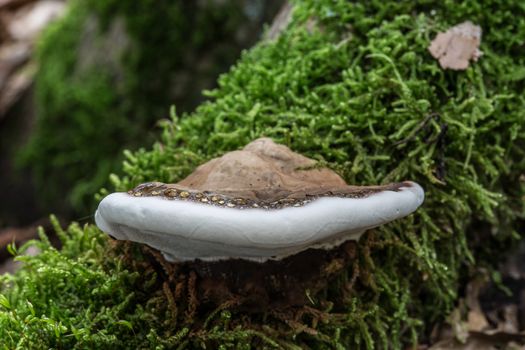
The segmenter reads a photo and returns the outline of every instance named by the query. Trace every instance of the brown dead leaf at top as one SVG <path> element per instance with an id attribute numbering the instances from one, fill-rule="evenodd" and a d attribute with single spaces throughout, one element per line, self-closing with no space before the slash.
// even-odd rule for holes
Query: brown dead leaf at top
<path id="1" fill-rule="evenodd" d="M 471 60 L 476 61 L 483 53 L 478 49 L 481 41 L 482 30 L 480 26 L 476 25 L 469 21 L 467 21 L 450 28 L 445 32 L 440 32 L 432 42 L 428 48 L 433 57 L 439 60 L 440 65 L 443 69 L 464 70 L 468 68 Z"/>
<path id="2" fill-rule="evenodd" d="M 218 195 L 262 203 L 270 203 L 280 201 L 306 200 L 313 197 L 324 196 L 342 196 L 356 198 L 361 198 L 383 191 L 398 191 L 402 187 L 409 187 L 413 185 L 409 182 L 404 182 L 373 186 L 355 186 L 349 185 L 335 172 L 328 168 L 318 166 L 316 161 L 294 152 L 286 146 L 277 144 L 269 138 L 260 138 L 253 141 L 240 150 L 229 152 L 218 158 L 213 159 L 201 165 L 190 175 L 176 184 L 167 184 L 152 182 L 139 185 L 128 193 L 137 196 L 164 195 L 171 190 L 185 191 L 192 195 L 196 192 Z"/>

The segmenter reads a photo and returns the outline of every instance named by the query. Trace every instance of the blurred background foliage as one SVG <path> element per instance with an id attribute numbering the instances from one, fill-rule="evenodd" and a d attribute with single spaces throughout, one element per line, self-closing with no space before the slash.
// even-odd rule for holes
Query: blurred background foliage
<path id="1" fill-rule="evenodd" d="M 218 75 L 227 70 L 244 48 L 251 45 L 259 39 L 263 24 L 271 19 L 279 7 L 280 1 L 266 2 L 257 0 L 195 1 L 123 1 L 88 0 L 70 2 L 67 15 L 47 29 L 37 48 L 38 69 L 35 86 L 35 103 L 36 119 L 26 145 L 16 155 L 19 165 L 31 174 L 39 202 L 45 209 L 67 217 L 73 214 L 84 216 L 94 209 L 94 193 L 107 184 L 109 174 L 118 170 L 123 158 L 122 151 L 151 143 L 157 131 L 156 125 L 159 120 L 168 116 L 168 105 L 176 105 L 180 111 L 190 111 L 203 100 L 202 90 L 213 87 Z"/>

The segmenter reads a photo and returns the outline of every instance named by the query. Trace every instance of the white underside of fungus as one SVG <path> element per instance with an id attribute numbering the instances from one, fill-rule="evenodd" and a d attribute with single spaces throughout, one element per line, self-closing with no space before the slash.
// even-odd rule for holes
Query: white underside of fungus
<path id="1" fill-rule="evenodd" d="M 169 261 L 189 261 L 197 259 L 211 261 L 237 258 L 261 262 L 271 259 L 281 259 L 310 248 L 330 249 L 348 240 L 357 240 L 367 230 L 408 215 L 416 210 L 424 201 L 424 190 L 417 184 L 409 181 L 391 185 L 363 187 L 348 186 L 339 176 L 329 169 L 298 170 L 299 167 L 312 166 L 315 162 L 267 139 L 260 139 L 253 142 L 240 151 L 233 152 L 204 164 L 186 179 L 175 185 L 152 183 L 142 185 L 127 193 L 114 193 L 103 199 L 95 215 L 95 219 L 99 228 L 117 239 L 134 241 L 146 244 L 161 251 Z"/>
<path id="2" fill-rule="evenodd" d="M 412 182 L 410 187 L 401 187 L 399 191 L 385 191 L 373 194 L 365 198 L 322 197 L 302 206 L 271 210 L 251 208 L 241 209 L 221 207 L 180 200 L 171 201 L 158 197 L 132 197 L 125 193 L 116 193 L 107 197 L 102 201 L 96 214 L 97 225 L 104 231 L 119 239 L 144 243 L 163 252 L 167 259 L 181 261 L 198 259 L 207 260 L 217 260 L 231 258 L 239 258 L 264 262 L 268 259 L 279 259 L 309 248 L 331 248 L 347 240 L 357 240 L 366 230 L 405 216 L 413 212 L 423 201 L 424 195 L 422 187 Z"/>

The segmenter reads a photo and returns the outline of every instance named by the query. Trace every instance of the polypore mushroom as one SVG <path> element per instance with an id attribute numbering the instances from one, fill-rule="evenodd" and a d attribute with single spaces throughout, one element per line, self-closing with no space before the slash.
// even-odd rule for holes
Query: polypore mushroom
<path id="1" fill-rule="evenodd" d="M 262 262 L 272 259 L 280 259 L 311 248 L 330 249 L 348 240 L 357 240 L 367 230 L 413 213 L 424 201 L 424 192 L 418 184 L 409 181 L 381 186 L 348 186 L 339 175 L 329 169 L 316 167 L 315 161 L 293 152 L 285 146 L 276 144 L 268 138 L 261 138 L 247 145 L 244 149 L 228 153 L 199 166 L 196 171 L 177 184 L 166 184 L 155 182 L 143 184 L 126 193 L 114 193 L 103 199 L 95 215 L 96 222 L 100 229 L 118 239 L 143 243 L 160 250 L 169 261 L 191 261 L 197 259 L 212 261 L 236 258 Z"/>

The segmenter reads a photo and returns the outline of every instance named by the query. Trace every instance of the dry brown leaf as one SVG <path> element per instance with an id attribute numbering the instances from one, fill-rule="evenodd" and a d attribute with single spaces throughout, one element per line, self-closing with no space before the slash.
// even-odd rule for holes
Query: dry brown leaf
<path id="1" fill-rule="evenodd" d="M 507 349 L 523 349 L 525 341 L 525 334 L 521 333 L 513 333 L 498 331 L 487 331 L 485 332 L 469 332 L 468 337 L 464 340 L 460 340 L 453 338 L 444 339 L 431 346 L 428 350 L 484 350 Z"/>
<path id="2" fill-rule="evenodd" d="M 468 331 L 482 331 L 488 328 L 489 324 L 483 312 L 479 301 L 479 297 L 481 289 L 487 285 L 488 279 L 484 271 L 480 271 L 481 273 L 467 285 L 465 299 L 466 305 L 469 311 L 467 315 Z"/>
<path id="3" fill-rule="evenodd" d="M 481 331 L 487 328 L 489 325 L 483 313 L 476 311 L 472 310 L 468 312 L 468 320 L 467 318 L 469 332 L 470 331 Z"/>
<path id="4" fill-rule="evenodd" d="M 483 54 L 479 49 L 482 31 L 480 26 L 475 25 L 469 21 L 465 22 L 450 28 L 446 32 L 442 32 L 437 35 L 428 48 L 433 57 L 439 60 L 440 66 L 444 69 L 463 70 L 467 69 L 471 60 L 476 61 Z"/>
<path id="5" fill-rule="evenodd" d="M 472 338 L 474 339 L 469 339 L 466 343 L 462 343 L 455 339 L 451 339 L 443 340 L 431 346 L 428 350 L 496 350 L 496 348 L 491 344 L 476 338 Z"/>

